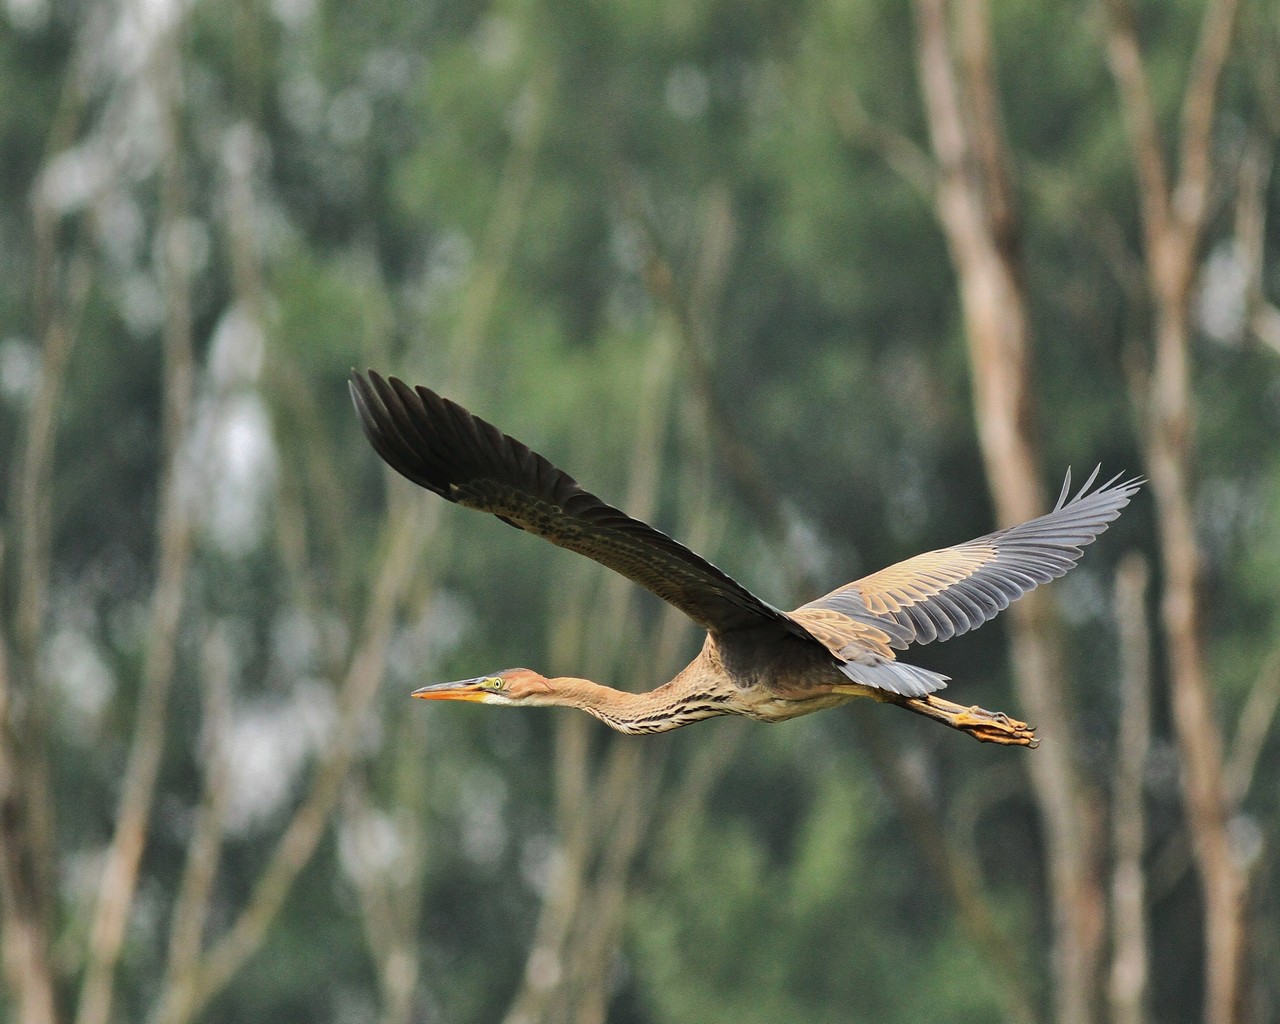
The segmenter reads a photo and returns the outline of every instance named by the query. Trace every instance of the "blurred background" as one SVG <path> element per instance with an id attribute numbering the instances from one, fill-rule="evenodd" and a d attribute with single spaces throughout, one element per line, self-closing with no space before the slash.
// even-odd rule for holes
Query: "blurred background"
<path id="1" fill-rule="evenodd" d="M 0 19 L 0 898 L 3 956 L 0 1020 L 18 1022 L 683 1022 L 1259 1022 L 1280 1020 L 1280 737 L 1280 309 L 1280 7 L 1261 0 L 1078 0 L 1057 4 L 971 0 L 498 0 L 4 0 Z M 585 715 L 417 704 L 413 687 L 517 665 L 649 689 L 697 651 L 692 625 L 595 565 L 394 480 L 362 438 L 344 383 L 353 365 L 428 383 L 563 465 L 589 488 L 699 549 L 767 599 L 786 608 L 912 553 L 963 540 L 1048 510 L 1067 469 L 1142 472 L 1151 482 L 1073 574 L 978 632 L 913 658 L 953 677 L 951 699 L 1005 710 L 1039 727 L 1040 750 L 991 747 L 870 701 L 775 727 L 721 719 L 653 738 L 616 737 Z"/>

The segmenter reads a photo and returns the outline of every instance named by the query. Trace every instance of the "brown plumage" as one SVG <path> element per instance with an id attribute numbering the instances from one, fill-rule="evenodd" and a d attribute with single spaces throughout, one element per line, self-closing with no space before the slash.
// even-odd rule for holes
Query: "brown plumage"
<path id="1" fill-rule="evenodd" d="M 789 613 L 768 604 L 679 542 L 603 502 L 541 456 L 463 408 L 429 390 L 373 373 L 352 375 L 351 391 L 364 431 L 377 452 L 397 473 L 450 501 L 496 515 L 505 522 L 584 555 L 624 575 L 680 609 L 708 633 L 700 654 L 671 681 L 648 693 L 630 693 L 572 677 L 547 678 L 526 668 L 421 688 L 413 696 L 508 705 L 578 707 L 623 733 L 661 732 L 725 713 L 776 722 L 864 697 L 897 704 L 988 742 L 1035 746 L 1033 729 L 1000 713 L 958 706 L 936 696 L 948 677 L 897 660 L 893 651 L 958 635 L 979 626 L 1034 587 L 1065 574 L 1138 490 L 1142 480 L 1115 478 L 1091 491 L 1098 470 L 1072 498 L 1069 473 L 1055 508 L 1047 515 L 978 539 L 911 558 L 839 588 Z"/>

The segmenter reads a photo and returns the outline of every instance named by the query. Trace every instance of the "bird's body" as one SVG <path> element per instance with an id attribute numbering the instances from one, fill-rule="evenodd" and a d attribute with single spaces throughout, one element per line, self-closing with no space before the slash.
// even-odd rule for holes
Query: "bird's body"
<path id="1" fill-rule="evenodd" d="M 947 677 L 897 660 L 894 652 L 913 644 L 947 639 L 981 625 L 1027 591 L 1069 571 L 1085 547 L 1119 514 L 1141 482 L 1116 478 L 1090 492 L 1097 471 L 1073 498 L 1069 492 L 1070 475 L 1053 512 L 1021 525 L 898 563 L 788 612 L 769 605 L 683 545 L 593 496 L 550 462 L 466 410 L 428 390 L 372 374 L 352 377 L 352 394 L 365 432 L 376 451 L 402 475 L 452 502 L 495 514 L 509 524 L 585 555 L 641 584 L 685 613 L 708 633 L 700 654 L 671 681 L 645 694 L 622 691 L 574 677 L 548 678 L 523 667 L 459 682 L 422 687 L 414 696 L 524 706 L 570 706 L 584 710 L 618 731 L 635 734 L 662 732 L 711 717 L 732 713 L 767 722 L 785 720 L 865 697 L 897 704 L 989 742 L 1035 746 L 1034 731 L 1006 715 L 955 705 L 936 696 Z"/>
<path id="2" fill-rule="evenodd" d="M 698 656 L 669 682 L 646 693 L 631 693 L 593 684 L 578 689 L 582 708 L 616 730 L 634 735 L 662 732 L 715 716 L 734 714 L 765 722 L 779 722 L 842 704 L 855 698 L 854 687 L 825 654 L 799 642 L 771 646 L 761 652 L 757 645 L 707 637 Z"/>

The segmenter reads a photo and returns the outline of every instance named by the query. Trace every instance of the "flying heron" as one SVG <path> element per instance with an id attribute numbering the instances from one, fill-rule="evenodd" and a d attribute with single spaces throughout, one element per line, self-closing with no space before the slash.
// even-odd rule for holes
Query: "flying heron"
<path id="1" fill-rule="evenodd" d="M 1040 518 L 960 544 L 916 556 L 841 587 L 788 613 L 763 601 L 706 560 L 667 535 L 603 502 L 543 457 L 459 405 L 427 389 L 372 373 L 351 375 L 351 393 L 367 437 L 378 454 L 398 473 L 449 501 L 496 515 L 502 521 L 586 556 L 636 582 L 679 609 L 708 633 L 699 655 L 670 681 L 646 693 L 626 692 L 577 677 L 547 677 L 523 667 L 465 680 L 424 686 L 412 693 L 418 698 L 473 701 L 505 706 L 566 706 L 584 710 L 617 731 L 631 734 L 660 733 L 717 715 L 736 714 L 767 722 L 789 719 L 865 697 L 897 705 L 987 742 L 1035 747 L 1038 743 L 1033 728 L 1002 713 L 954 704 L 937 696 L 949 677 L 896 660 L 895 649 L 947 639 L 980 626 L 1025 593 L 1071 570 L 1086 547 L 1115 519 L 1144 481 L 1117 476 L 1092 491 L 1098 469 L 1072 498 L 1069 472 L 1054 510 Z"/>

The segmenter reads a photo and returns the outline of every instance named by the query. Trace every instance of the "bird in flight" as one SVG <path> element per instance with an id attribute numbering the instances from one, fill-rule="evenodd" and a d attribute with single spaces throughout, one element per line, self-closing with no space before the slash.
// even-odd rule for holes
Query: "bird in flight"
<path id="1" fill-rule="evenodd" d="M 711 717 L 732 714 L 768 722 L 785 720 L 865 697 L 897 705 L 987 742 L 1035 747 L 1035 729 L 1004 714 L 951 703 L 936 695 L 948 682 L 947 676 L 897 660 L 895 651 L 959 635 L 980 626 L 1028 591 L 1070 571 L 1086 547 L 1115 519 L 1144 481 L 1117 477 L 1093 489 L 1098 471 L 1071 497 L 1069 472 L 1054 510 L 1039 518 L 960 544 L 915 556 L 841 587 L 790 612 L 772 606 L 673 538 L 605 503 L 543 457 L 459 405 L 433 392 L 370 372 L 352 374 L 350 390 L 366 436 L 379 455 L 398 473 L 451 502 L 495 515 L 504 522 L 586 556 L 634 581 L 676 607 L 708 633 L 699 655 L 670 681 L 646 693 L 625 692 L 580 677 L 547 677 L 523 667 L 465 680 L 424 686 L 412 696 L 510 706 L 565 706 L 584 710 L 617 731 L 630 734 L 660 733 Z"/>

